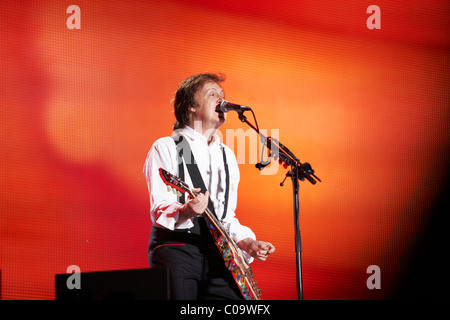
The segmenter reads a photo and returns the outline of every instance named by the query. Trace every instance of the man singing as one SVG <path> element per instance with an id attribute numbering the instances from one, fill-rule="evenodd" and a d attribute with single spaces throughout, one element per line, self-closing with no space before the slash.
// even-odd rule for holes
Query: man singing
<path id="1" fill-rule="evenodd" d="M 236 244 L 242 249 L 249 263 L 255 259 L 263 261 L 276 250 L 271 243 L 258 240 L 252 230 L 240 224 L 235 215 L 237 200 L 237 190 L 240 177 L 238 165 L 233 151 L 219 141 L 217 131 L 226 121 L 226 113 L 218 111 L 218 106 L 224 99 L 224 93 L 220 85 L 224 78 L 214 74 L 198 74 L 190 77 L 181 82 L 175 94 L 174 105 L 176 121 L 173 136 L 160 138 L 154 143 L 149 152 L 143 170 L 146 177 L 149 191 L 152 228 L 149 245 L 149 264 L 151 268 L 165 268 L 169 269 L 171 298 L 185 300 L 208 299 L 244 299 L 231 274 L 225 267 L 223 258 L 216 246 L 205 221 L 203 214 L 211 201 L 213 211 Z M 198 188 L 194 189 L 197 194 L 194 198 L 178 195 L 168 191 L 159 174 L 159 167 L 181 178 L 190 186 L 194 186 L 193 181 L 202 180 L 205 190 Z M 195 178 L 191 176 L 192 169 L 187 167 L 179 148 L 181 142 L 188 143 L 189 151 L 194 160 L 200 174 Z"/>

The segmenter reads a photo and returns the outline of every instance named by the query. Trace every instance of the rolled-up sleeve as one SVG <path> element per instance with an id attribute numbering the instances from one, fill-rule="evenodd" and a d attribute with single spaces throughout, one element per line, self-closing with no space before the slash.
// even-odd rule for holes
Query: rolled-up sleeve
<path id="1" fill-rule="evenodd" d="M 179 228 L 189 228 L 193 226 L 192 220 L 180 219 L 179 209 L 184 205 L 178 202 L 177 194 L 170 190 L 160 176 L 159 167 L 171 173 L 176 175 L 178 170 L 178 165 L 177 161 L 175 143 L 169 136 L 156 141 L 151 148 L 148 154 L 144 165 L 143 172 L 146 177 L 150 200 L 150 210 L 151 220 L 154 225 L 172 230 Z"/>

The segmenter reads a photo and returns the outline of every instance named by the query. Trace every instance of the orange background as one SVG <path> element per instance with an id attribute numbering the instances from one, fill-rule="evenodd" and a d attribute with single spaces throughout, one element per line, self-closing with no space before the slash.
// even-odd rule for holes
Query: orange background
<path id="1" fill-rule="evenodd" d="M 0 239 L 1 299 L 54 299 L 54 276 L 77 264 L 82 272 L 147 268 L 147 248 L 150 226 L 148 195 L 142 168 L 147 152 L 156 139 L 170 134 L 174 118 L 170 102 L 179 82 L 190 75 L 203 72 L 222 72 L 228 77 L 223 85 L 228 100 L 253 107 L 260 128 L 279 130 L 279 139 L 304 162 L 309 162 L 323 181 L 314 186 L 305 181 L 300 184 L 300 221 L 303 248 L 302 252 L 304 299 L 390 299 L 404 296 L 411 283 L 421 282 L 440 270 L 435 256 L 419 264 L 423 246 L 427 245 L 433 228 L 442 210 L 439 206 L 448 176 L 449 96 L 449 1 L 440 1 L 270 1 L 175 1 L 77 1 L 69 4 L 63 1 L 2 1 L 0 5 L 1 66 L 0 109 L 1 190 Z M 251 264 L 265 299 L 296 299 L 292 188 L 289 182 L 279 187 L 286 171 L 281 168 L 276 175 L 263 175 L 250 164 L 240 164 L 241 176 L 237 213 L 242 223 L 251 227 L 260 239 L 271 241 L 278 250 L 267 262 Z M 366 8 L 373 3 L 381 8 L 381 30 L 368 30 Z M 66 25 L 68 5 L 75 4 L 81 8 L 81 30 L 69 30 Z M 378 265 L 381 270 L 381 290 L 369 290 L 366 286 L 368 265 Z M 249 129 L 230 112 L 223 129 Z M 448 255 L 448 240 L 440 238 L 434 252 Z M 434 266 L 422 270 L 422 264 Z"/>

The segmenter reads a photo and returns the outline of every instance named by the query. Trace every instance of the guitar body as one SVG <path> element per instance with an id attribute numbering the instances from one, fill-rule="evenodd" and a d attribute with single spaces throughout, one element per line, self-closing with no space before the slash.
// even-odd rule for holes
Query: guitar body
<path id="1" fill-rule="evenodd" d="M 226 267 L 230 271 L 245 300 L 261 300 L 261 290 L 257 287 L 256 282 L 253 278 L 253 273 L 249 264 L 248 263 L 241 250 L 230 237 L 219 221 L 216 216 L 206 209 L 204 216 L 206 218 L 209 229 L 217 247 L 222 256 Z M 187 184 L 179 178 L 160 168 L 159 170 L 162 180 L 168 185 L 183 193 L 188 193 L 194 198 L 195 194 Z"/>

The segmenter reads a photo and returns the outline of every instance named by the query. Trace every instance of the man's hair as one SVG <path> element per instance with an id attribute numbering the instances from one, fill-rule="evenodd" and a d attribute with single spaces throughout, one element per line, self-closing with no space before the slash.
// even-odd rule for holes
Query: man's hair
<path id="1" fill-rule="evenodd" d="M 181 82 L 175 94 L 174 103 L 174 111 L 176 119 L 173 128 L 175 130 L 183 128 L 189 125 L 189 107 L 196 107 L 195 100 L 195 93 L 207 82 L 212 82 L 219 83 L 224 81 L 225 79 L 224 75 L 221 75 L 209 73 L 202 73 L 204 74 L 193 75 Z"/>

